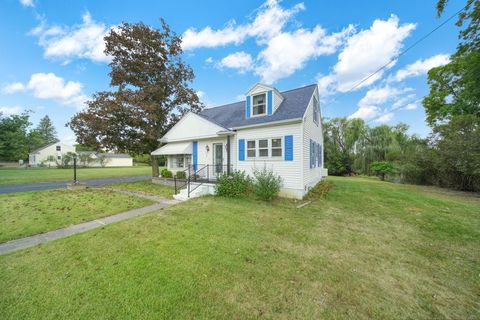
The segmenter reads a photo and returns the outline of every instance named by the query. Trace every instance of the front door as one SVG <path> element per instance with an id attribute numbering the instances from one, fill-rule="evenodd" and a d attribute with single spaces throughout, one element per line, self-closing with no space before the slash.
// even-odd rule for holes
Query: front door
<path id="1" fill-rule="evenodd" d="M 215 143 L 217 144 L 213 144 L 214 152 L 214 161 L 215 173 L 218 174 L 222 173 L 223 171 L 223 144 L 221 143 Z"/>

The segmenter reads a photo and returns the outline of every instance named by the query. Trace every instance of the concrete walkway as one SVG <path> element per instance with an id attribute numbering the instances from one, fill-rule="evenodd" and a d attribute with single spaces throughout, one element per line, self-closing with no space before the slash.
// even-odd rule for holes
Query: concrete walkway
<path id="1" fill-rule="evenodd" d="M 178 201 L 154 197 L 159 203 L 144 207 L 109 216 L 91 221 L 86 222 L 41 234 L 35 235 L 20 239 L 9 241 L 0 245 L 0 255 L 19 250 L 39 244 L 69 236 L 75 234 L 84 232 L 126 219 L 138 216 L 167 207 L 174 204 L 178 203 Z M 141 195 L 136 194 L 145 198 L 145 194 Z"/>
<path id="2" fill-rule="evenodd" d="M 0 185 L 0 194 L 6 193 L 21 192 L 54 189 L 64 188 L 73 181 L 63 181 L 61 182 L 42 182 L 25 184 L 9 185 Z M 125 182 L 130 182 L 147 180 L 151 179 L 151 176 L 131 176 L 129 177 L 100 178 L 95 179 L 81 180 L 78 182 L 92 186 L 99 186 L 107 184 Z"/>

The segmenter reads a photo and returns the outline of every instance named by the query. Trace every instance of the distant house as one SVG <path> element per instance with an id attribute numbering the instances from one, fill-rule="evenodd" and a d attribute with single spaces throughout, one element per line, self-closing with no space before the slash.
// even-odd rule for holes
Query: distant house
<path id="1" fill-rule="evenodd" d="M 258 83 L 247 92 L 243 101 L 206 109 L 198 114 L 188 113 L 160 139 L 165 145 L 151 153 L 155 156 L 167 156 L 167 168 L 172 171 L 184 171 L 188 175 L 212 181 L 219 174 L 233 170 L 241 170 L 252 176 L 253 170 L 265 167 L 272 170 L 283 179 L 282 195 L 298 198 L 302 198 L 310 188 L 327 175 L 323 160 L 323 137 L 319 95 L 317 85 L 311 85 L 282 92 L 271 86 Z"/>
<path id="2" fill-rule="evenodd" d="M 108 167 L 114 167 L 133 166 L 133 158 L 127 154 L 117 153 L 118 154 L 112 153 L 97 153 L 96 156 L 98 157 L 103 156 L 106 158 L 106 162 L 105 166 Z"/>
<path id="3" fill-rule="evenodd" d="M 96 167 L 122 167 L 133 166 L 133 158 L 127 154 L 119 153 L 101 153 L 94 151 L 80 151 L 76 152 L 75 147 L 57 141 L 56 143 L 47 145 L 32 152 L 29 156 L 29 166 L 38 166 L 42 165 L 56 167 L 58 162 L 59 164 L 66 153 L 75 153 L 77 156 L 77 162 L 79 166 Z"/>
<path id="4" fill-rule="evenodd" d="M 55 142 L 42 147 L 37 149 L 33 151 L 29 154 L 29 165 L 32 166 L 46 165 L 47 166 L 55 166 L 62 161 L 62 156 L 70 152 L 73 153 L 75 152 L 75 147 L 61 142 Z"/>

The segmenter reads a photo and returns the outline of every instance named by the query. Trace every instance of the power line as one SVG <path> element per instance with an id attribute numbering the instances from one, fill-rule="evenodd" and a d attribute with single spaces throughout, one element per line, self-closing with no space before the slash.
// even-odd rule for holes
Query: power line
<path id="1" fill-rule="evenodd" d="M 392 59 L 387 63 L 379 68 L 371 74 L 366 77 L 360 81 L 356 84 L 349 90 L 346 92 L 349 92 L 353 90 L 372 77 L 376 74 L 384 69 L 388 66 L 393 62 L 405 54 L 411 49 L 424 40 L 451 20 L 461 12 L 465 9 L 467 8 L 468 4 L 461 9 L 451 16 L 446 20 L 435 28 L 422 37 Z"/>

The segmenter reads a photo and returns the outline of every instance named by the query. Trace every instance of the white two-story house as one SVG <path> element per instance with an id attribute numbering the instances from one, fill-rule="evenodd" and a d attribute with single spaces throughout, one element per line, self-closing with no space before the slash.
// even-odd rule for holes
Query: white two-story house
<path id="1" fill-rule="evenodd" d="M 159 140 L 165 144 L 151 154 L 155 156 L 167 155 L 167 168 L 172 171 L 185 171 L 187 176 L 196 172 L 196 176 L 212 178 L 221 173 L 237 170 L 241 170 L 252 176 L 253 169 L 266 167 L 272 170 L 283 179 L 282 195 L 295 198 L 302 198 L 307 191 L 328 174 L 323 164 L 323 134 L 318 90 L 317 85 L 311 85 L 291 90 L 280 92 L 274 87 L 258 83 L 245 94 L 246 100 L 213 108 L 204 109 L 200 114 L 188 113 Z"/>

